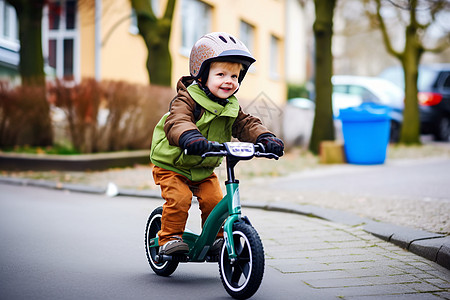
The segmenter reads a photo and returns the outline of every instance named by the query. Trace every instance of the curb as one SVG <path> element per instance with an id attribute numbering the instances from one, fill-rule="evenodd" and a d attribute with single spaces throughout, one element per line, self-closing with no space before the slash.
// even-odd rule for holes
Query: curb
<path id="1" fill-rule="evenodd" d="M 135 150 L 133 151 L 123 151 L 107 153 L 82 154 L 78 155 L 62 155 L 11 153 L 0 153 L 0 165 L 2 170 L 15 170 L 48 171 L 55 170 L 72 171 L 103 170 L 118 167 L 127 167 L 136 164 L 150 164 L 149 154 L 149 150 Z"/>
<path id="2" fill-rule="evenodd" d="M 304 205 L 284 203 L 242 203 L 243 207 L 297 214 L 326 220 L 351 226 L 362 225 L 364 230 L 381 239 L 390 242 L 415 254 L 421 256 L 442 266 L 450 270 L 450 236 L 414 229 L 387 223 L 376 222 L 367 218 L 358 217 L 350 213 L 308 205 Z M 84 193 L 99 194 L 105 194 L 109 193 L 108 188 L 92 187 L 84 185 L 70 184 L 49 181 L 6 177 L 0 175 L 0 183 L 22 186 L 30 186 Z M 141 191 L 129 189 L 120 189 L 115 186 L 116 190 L 110 196 L 140 197 L 162 199 L 160 193 L 155 191 Z"/>

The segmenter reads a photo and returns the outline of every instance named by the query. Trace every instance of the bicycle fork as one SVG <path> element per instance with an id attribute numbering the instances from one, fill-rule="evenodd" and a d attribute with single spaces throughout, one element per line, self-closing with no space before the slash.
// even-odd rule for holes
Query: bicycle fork
<path id="1" fill-rule="evenodd" d="M 240 219 L 241 215 L 240 195 L 239 190 L 239 186 L 238 182 L 230 182 L 226 184 L 227 196 L 232 197 L 232 201 L 228 201 L 228 206 L 229 204 L 228 210 L 230 213 L 229 217 L 226 220 L 224 224 L 224 238 L 230 260 L 231 262 L 235 261 L 237 256 L 236 254 L 234 242 L 233 237 L 233 224 Z"/>
<path id="2" fill-rule="evenodd" d="M 193 261 L 202 261 L 204 258 L 208 249 L 204 245 L 212 244 L 223 223 L 224 231 L 224 239 L 229 255 L 230 260 L 234 261 L 237 256 L 234 246 L 233 233 L 233 224 L 241 218 L 241 210 L 239 194 L 239 185 L 236 181 L 232 183 L 226 183 L 226 189 L 227 193 L 225 196 L 216 206 L 211 212 L 203 226 L 202 232 L 198 238 L 193 241 L 196 245 L 189 254 L 189 255 Z M 185 233 L 183 235 L 183 239 L 189 239 L 191 233 Z"/>

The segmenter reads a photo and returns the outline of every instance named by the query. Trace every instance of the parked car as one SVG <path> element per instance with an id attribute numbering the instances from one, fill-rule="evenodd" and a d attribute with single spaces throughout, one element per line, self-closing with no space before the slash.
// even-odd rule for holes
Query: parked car
<path id="1" fill-rule="evenodd" d="M 432 134 L 435 140 L 442 141 L 450 141 L 450 63 L 445 64 L 419 65 L 418 88 L 418 96 L 420 117 L 421 131 L 422 134 Z M 399 66 L 387 68 L 378 77 L 390 80 L 404 90 L 404 80 L 403 69 Z"/>
<path id="2" fill-rule="evenodd" d="M 357 107 L 362 105 L 376 107 L 383 106 L 389 108 L 389 116 L 391 120 L 391 125 L 390 142 L 397 142 L 400 135 L 400 128 L 403 120 L 404 94 L 403 90 L 391 82 L 387 80 L 375 77 L 351 76 L 347 75 L 336 75 L 332 77 L 333 90 L 332 101 L 336 139 L 343 139 L 342 130 L 342 125 L 339 118 L 340 109 L 352 107 Z M 306 98 L 295 98 L 289 99 L 285 108 L 283 126 L 283 136 L 288 144 L 295 144 L 293 145 L 305 144 L 309 139 L 314 117 L 315 102 Z"/>
<path id="3" fill-rule="evenodd" d="M 397 142 L 399 138 L 401 125 L 403 120 L 404 94 L 403 90 L 391 82 L 382 78 L 361 76 L 339 75 L 332 76 L 333 92 L 332 97 L 334 117 L 339 118 L 339 110 L 344 108 L 360 106 L 360 105 L 377 107 L 382 106 L 389 108 L 389 116 L 391 120 L 391 125 L 390 142 Z"/>

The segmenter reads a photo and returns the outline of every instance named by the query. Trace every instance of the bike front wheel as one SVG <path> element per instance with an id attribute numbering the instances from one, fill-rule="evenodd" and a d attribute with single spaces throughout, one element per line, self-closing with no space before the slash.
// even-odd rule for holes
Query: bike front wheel
<path id="1" fill-rule="evenodd" d="M 252 296 L 258 289 L 262 281 L 264 270 L 264 252 L 262 243 L 258 234 L 254 228 L 250 225 L 245 223 L 235 223 L 233 226 L 233 238 L 235 249 L 237 256 L 236 260 L 232 262 L 229 257 L 225 242 L 220 255 L 219 266 L 219 270 L 222 282 L 229 295 L 237 299 L 246 299 Z"/>
<path id="2" fill-rule="evenodd" d="M 152 269 L 157 275 L 164 276 L 168 276 L 172 274 L 176 269 L 178 265 L 178 262 L 172 261 L 158 262 L 156 257 L 159 253 L 159 247 L 151 247 L 150 242 L 153 238 L 157 237 L 158 232 L 161 230 L 161 220 L 163 208 L 158 206 L 151 214 L 148 219 L 146 227 L 145 236 L 145 245 L 147 258 L 150 265 Z"/>

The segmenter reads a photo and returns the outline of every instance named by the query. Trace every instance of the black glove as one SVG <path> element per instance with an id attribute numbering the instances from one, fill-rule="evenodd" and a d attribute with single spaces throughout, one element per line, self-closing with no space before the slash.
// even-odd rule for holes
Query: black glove
<path id="1" fill-rule="evenodd" d="M 284 152 L 284 145 L 283 141 L 275 137 L 274 135 L 266 133 L 267 134 L 263 134 L 258 137 L 256 142 L 258 143 L 262 143 L 264 145 L 266 154 L 267 153 L 273 153 L 279 156 L 282 156 Z"/>
<path id="2" fill-rule="evenodd" d="M 208 147 L 208 142 L 206 138 L 197 130 L 190 130 L 185 132 L 180 136 L 179 143 L 180 147 L 187 150 L 187 154 L 190 155 L 200 155 L 207 151 Z"/>

